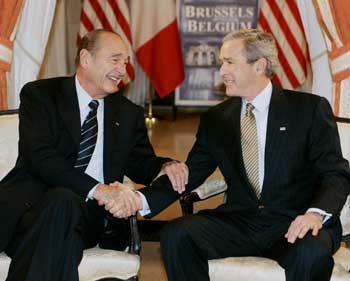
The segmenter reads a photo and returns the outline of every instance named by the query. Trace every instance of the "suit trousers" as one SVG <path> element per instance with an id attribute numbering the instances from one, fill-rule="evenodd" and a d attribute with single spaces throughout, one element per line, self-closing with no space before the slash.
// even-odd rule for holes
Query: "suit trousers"
<path id="1" fill-rule="evenodd" d="M 19 222 L 15 234 L 5 252 L 12 258 L 8 275 L 6 281 L 36 281 L 40 280 L 53 281 L 60 281 L 65 280 L 74 281 L 78 281 L 78 266 L 81 260 L 84 248 L 93 247 L 97 242 L 104 228 L 104 216 L 105 212 L 103 208 L 99 207 L 95 200 L 90 200 L 87 202 L 68 189 L 64 188 L 53 188 L 48 191 L 40 202 L 27 211 L 23 216 Z"/>
<path id="2" fill-rule="evenodd" d="M 235 257 L 252 256 L 267 257 L 275 260 L 285 269 L 286 281 L 329 281 L 334 265 L 332 254 L 340 247 L 341 231 L 340 223 L 330 227 L 324 227 L 315 238 L 309 232 L 303 239 L 299 239 L 293 244 L 288 243 L 284 237 L 293 218 L 262 210 L 251 213 L 225 213 L 214 210 L 205 210 L 196 214 L 177 219 L 169 223 L 162 232 L 161 239 L 162 253 L 169 281 L 209 281 L 208 260 L 229 257 Z"/>

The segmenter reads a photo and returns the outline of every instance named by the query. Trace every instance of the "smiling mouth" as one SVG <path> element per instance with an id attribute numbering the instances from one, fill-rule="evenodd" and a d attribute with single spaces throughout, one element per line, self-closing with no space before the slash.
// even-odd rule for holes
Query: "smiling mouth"
<path id="1" fill-rule="evenodd" d="M 108 77 L 109 79 L 115 82 L 119 83 L 122 78 L 123 77 L 109 76 Z"/>

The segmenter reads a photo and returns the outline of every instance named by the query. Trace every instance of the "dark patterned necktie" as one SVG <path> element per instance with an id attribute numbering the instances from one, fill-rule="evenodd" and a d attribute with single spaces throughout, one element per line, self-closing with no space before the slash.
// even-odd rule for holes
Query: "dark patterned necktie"
<path id="1" fill-rule="evenodd" d="M 96 100 L 93 100 L 88 104 L 91 109 L 86 118 L 81 128 L 81 135 L 80 142 L 79 151 L 75 165 L 75 169 L 76 168 L 84 172 L 86 170 L 95 148 L 97 140 L 98 127 L 97 118 L 97 109 L 100 103 Z"/>
<path id="2" fill-rule="evenodd" d="M 254 106 L 250 102 L 246 106 L 246 111 L 244 116 L 241 121 L 241 144 L 242 148 L 243 160 L 248 179 L 250 183 L 258 198 L 260 198 L 259 177 L 258 149 L 257 127 L 255 117 L 253 113 Z"/>

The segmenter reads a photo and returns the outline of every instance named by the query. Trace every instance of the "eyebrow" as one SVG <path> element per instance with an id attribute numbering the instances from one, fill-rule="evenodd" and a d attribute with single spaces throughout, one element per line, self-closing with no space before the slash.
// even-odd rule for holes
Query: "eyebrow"
<path id="1" fill-rule="evenodd" d="M 227 57 L 223 58 L 219 58 L 219 62 L 222 63 L 225 61 L 233 61 L 235 60 L 231 57 Z"/>
<path id="2" fill-rule="evenodd" d="M 121 53 L 116 53 L 118 54 L 113 54 L 109 57 L 112 57 L 115 58 L 113 57 L 118 58 L 123 56 L 123 54 Z"/>

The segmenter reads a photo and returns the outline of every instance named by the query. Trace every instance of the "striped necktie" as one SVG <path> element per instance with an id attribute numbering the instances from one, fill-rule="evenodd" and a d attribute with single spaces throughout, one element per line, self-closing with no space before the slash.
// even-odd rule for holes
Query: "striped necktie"
<path id="1" fill-rule="evenodd" d="M 241 121 L 241 141 L 243 160 L 248 179 L 250 183 L 258 198 L 260 198 L 259 177 L 258 149 L 258 143 L 256 121 L 253 112 L 254 107 L 251 103 L 247 103 L 246 107 L 246 111 L 244 116 Z"/>
<path id="2" fill-rule="evenodd" d="M 76 168 L 83 172 L 85 171 L 89 163 L 93 153 L 96 145 L 98 129 L 97 116 L 97 109 L 100 103 L 96 100 L 93 100 L 88 104 L 91 109 L 86 118 L 81 128 L 81 136 L 80 140 L 79 151 L 75 165 L 75 169 Z"/>

